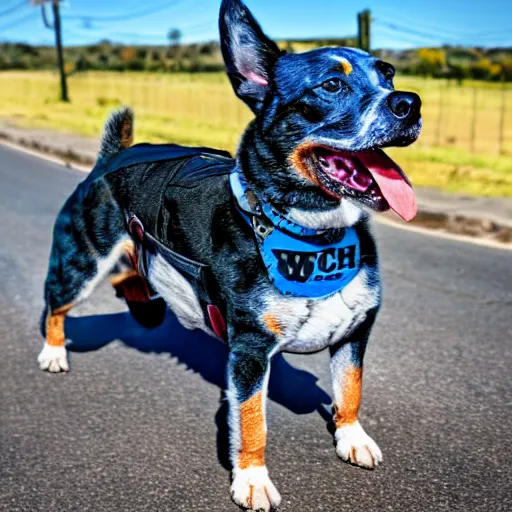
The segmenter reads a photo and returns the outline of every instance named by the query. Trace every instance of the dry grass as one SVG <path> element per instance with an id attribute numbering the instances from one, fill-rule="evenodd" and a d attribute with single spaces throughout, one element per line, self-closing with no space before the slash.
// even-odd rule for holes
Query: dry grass
<path id="1" fill-rule="evenodd" d="M 57 76 L 49 72 L 2 72 L 0 76 L 1 116 L 13 120 L 20 125 L 48 128 L 97 137 L 107 112 L 117 105 L 128 104 L 134 108 L 138 117 L 136 133 L 139 141 L 167 142 L 171 141 L 186 144 L 200 144 L 233 150 L 244 127 L 251 118 L 251 113 L 233 94 L 225 76 L 220 74 L 93 73 L 76 75 L 70 78 L 71 105 L 57 102 Z M 467 84 L 462 87 L 444 81 L 399 77 L 396 82 L 397 89 L 417 91 L 423 99 L 424 131 L 420 140 L 413 148 L 392 151 L 416 184 L 439 187 L 445 190 L 470 194 L 503 195 L 512 196 L 512 90 L 502 90 L 500 85 Z M 502 105 L 505 105 L 504 131 L 501 157 L 498 153 Z M 476 111 L 471 107 L 476 100 Z"/>

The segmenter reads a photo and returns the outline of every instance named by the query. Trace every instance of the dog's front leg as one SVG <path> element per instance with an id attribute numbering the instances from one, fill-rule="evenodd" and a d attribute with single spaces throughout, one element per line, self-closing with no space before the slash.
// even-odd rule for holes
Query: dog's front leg
<path id="1" fill-rule="evenodd" d="M 269 478 L 265 462 L 266 429 L 265 406 L 270 367 L 269 354 L 272 341 L 263 336 L 261 340 L 257 340 L 258 334 L 244 334 L 232 342 L 228 365 L 228 392 L 229 406 L 230 452 L 233 469 L 231 493 L 234 502 L 245 509 L 263 511 L 269 511 L 278 506 L 281 500 L 279 493 Z"/>
<path id="2" fill-rule="evenodd" d="M 375 312 L 370 312 L 365 322 L 352 334 L 348 340 L 344 340 L 331 348 L 331 372 L 333 384 L 334 402 L 334 420 L 336 428 L 335 437 L 337 455 L 345 461 L 367 468 L 375 468 L 382 460 L 382 455 L 380 449 L 370 436 L 368 436 L 358 421 L 358 416 L 362 395 L 362 370 L 364 353 L 370 332 L 375 319 Z"/>

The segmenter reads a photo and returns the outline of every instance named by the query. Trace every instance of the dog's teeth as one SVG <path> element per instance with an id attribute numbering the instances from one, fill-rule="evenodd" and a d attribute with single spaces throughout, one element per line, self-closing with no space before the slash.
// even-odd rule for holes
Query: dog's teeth
<path id="1" fill-rule="evenodd" d="M 294 260 L 295 258 L 295 262 L 297 265 L 300 261 L 300 255 L 296 254 Z"/>

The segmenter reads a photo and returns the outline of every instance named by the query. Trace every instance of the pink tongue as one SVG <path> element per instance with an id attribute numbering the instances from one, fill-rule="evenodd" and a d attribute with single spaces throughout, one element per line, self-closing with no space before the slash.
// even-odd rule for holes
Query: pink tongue
<path id="1" fill-rule="evenodd" d="M 368 170 L 378 185 L 384 197 L 392 210 L 405 220 L 409 221 L 413 219 L 417 212 L 417 206 L 415 196 L 412 188 L 408 181 L 406 176 L 399 166 L 381 150 L 376 150 L 358 154 L 357 156 L 362 163 Z"/>

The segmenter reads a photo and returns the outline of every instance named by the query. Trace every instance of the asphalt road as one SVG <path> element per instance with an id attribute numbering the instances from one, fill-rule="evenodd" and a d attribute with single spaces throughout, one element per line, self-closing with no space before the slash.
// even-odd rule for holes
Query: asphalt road
<path id="1" fill-rule="evenodd" d="M 229 497 L 229 473 L 226 469 L 225 403 L 221 401 L 225 347 L 211 338 L 181 329 L 170 315 L 164 327 L 151 333 L 136 326 L 108 286 L 102 286 L 66 325 L 72 348 L 70 375 L 50 375 L 39 370 L 35 360 L 42 344 L 38 330 L 43 285 L 55 214 L 83 175 L 0 145 L 0 497 L 0 511 L 125 511 L 237 511 Z M 362 423 L 384 451 L 384 464 L 371 472 L 338 461 L 324 418 L 328 410 L 330 388 L 327 354 L 288 356 L 274 367 L 268 415 L 269 425 L 268 467 L 283 498 L 282 511 L 501 511 L 512 510 L 512 465 L 510 451 L 512 436 L 512 253 L 377 225 L 385 288 L 384 304 L 366 358 Z"/>

